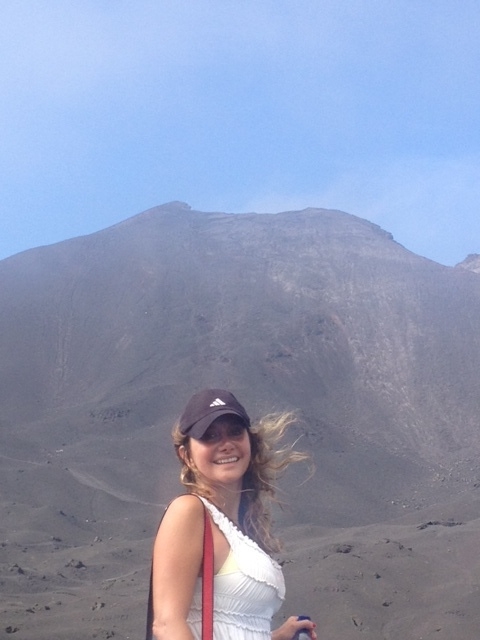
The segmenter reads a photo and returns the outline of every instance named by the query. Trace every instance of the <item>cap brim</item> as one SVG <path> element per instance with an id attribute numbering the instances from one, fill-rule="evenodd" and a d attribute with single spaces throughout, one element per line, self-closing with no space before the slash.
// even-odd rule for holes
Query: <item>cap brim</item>
<path id="1" fill-rule="evenodd" d="M 224 415 L 233 415 L 239 417 L 245 424 L 246 428 L 249 428 L 249 423 L 242 414 L 231 409 L 222 409 L 220 407 L 218 411 L 214 411 L 195 423 L 187 433 L 187 435 L 195 439 L 201 439 L 214 420 Z"/>

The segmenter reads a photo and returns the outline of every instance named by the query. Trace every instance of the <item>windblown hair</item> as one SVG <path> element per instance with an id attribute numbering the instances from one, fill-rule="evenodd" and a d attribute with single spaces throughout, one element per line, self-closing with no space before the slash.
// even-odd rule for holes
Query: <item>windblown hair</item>
<path id="1" fill-rule="evenodd" d="M 309 454 L 294 450 L 293 445 L 289 445 L 279 448 L 279 444 L 289 427 L 297 421 L 294 412 L 268 414 L 249 429 L 251 449 L 251 462 L 243 478 L 242 495 L 240 505 L 239 522 L 241 529 L 268 553 L 277 553 L 280 549 L 279 541 L 272 533 L 271 508 L 272 501 L 278 503 L 276 482 L 289 465 L 294 462 L 311 461 Z M 214 491 L 202 481 L 190 455 L 189 437 L 180 433 L 177 423 L 172 432 L 175 450 L 182 464 L 180 479 L 187 491 L 211 499 Z M 178 454 L 181 446 L 185 448 L 185 457 Z"/>

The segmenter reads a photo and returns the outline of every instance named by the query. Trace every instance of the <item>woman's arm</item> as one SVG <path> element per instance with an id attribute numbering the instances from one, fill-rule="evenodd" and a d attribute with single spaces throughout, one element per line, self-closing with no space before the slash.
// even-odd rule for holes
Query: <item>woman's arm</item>
<path id="1" fill-rule="evenodd" d="M 171 503 L 164 516 L 155 541 L 153 553 L 153 634 L 157 640 L 192 640 L 193 637 L 186 621 L 192 601 L 196 580 L 200 572 L 203 554 L 204 508 L 200 500 L 192 495 L 185 495 L 178 498 Z"/>
<path id="2" fill-rule="evenodd" d="M 271 636 L 272 640 L 292 640 L 297 632 L 303 629 L 307 630 L 312 640 L 316 640 L 317 636 L 314 630 L 316 626 L 314 622 L 305 619 L 299 620 L 296 616 L 291 616 L 277 629 L 272 632 Z"/>

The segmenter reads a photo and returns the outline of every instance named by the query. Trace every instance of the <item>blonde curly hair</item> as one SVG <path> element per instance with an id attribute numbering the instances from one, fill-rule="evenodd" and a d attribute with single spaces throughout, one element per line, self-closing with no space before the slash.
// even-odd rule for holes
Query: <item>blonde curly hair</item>
<path id="1" fill-rule="evenodd" d="M 248 429 L 251 448 L 251 458 L 249 466 L 243 478 L 242 491 L 239 514 L 239 522 L 241 529 L 267 552 L 276 554 L 281 548 L 278 540 L 272 533 L 271 506 L 272 502 L 278 502 L 276 481 L 291 463 L 305 461 L 312 462 L 309 454 L 294 450 L 293 444 L 277 448 L 287 430 L 297 421 L 295 412 L 269 413 Z M 212 490 L 202 482 L 190 455 L 189 436 L 181 433 L 178 422 L 173 426 L 172 435 L 177 456 L 182 464 L 180 480 L 189 493 L 194 493 L 208 499 L 212 499 Z M 186 455 L 179 454 L 182 446 Z"/>

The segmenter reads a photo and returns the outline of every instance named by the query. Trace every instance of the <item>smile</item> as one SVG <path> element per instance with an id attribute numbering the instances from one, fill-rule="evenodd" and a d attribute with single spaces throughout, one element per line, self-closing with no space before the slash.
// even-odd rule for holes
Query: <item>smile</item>
<path id="1" fill-rule="evenodd" d="M 228 458 L 217 460 L 216 459 L 215 464 L 225 464 L 237 462 L 240 459 L 237 457 L 231 457 L 229 458 Z"/>

